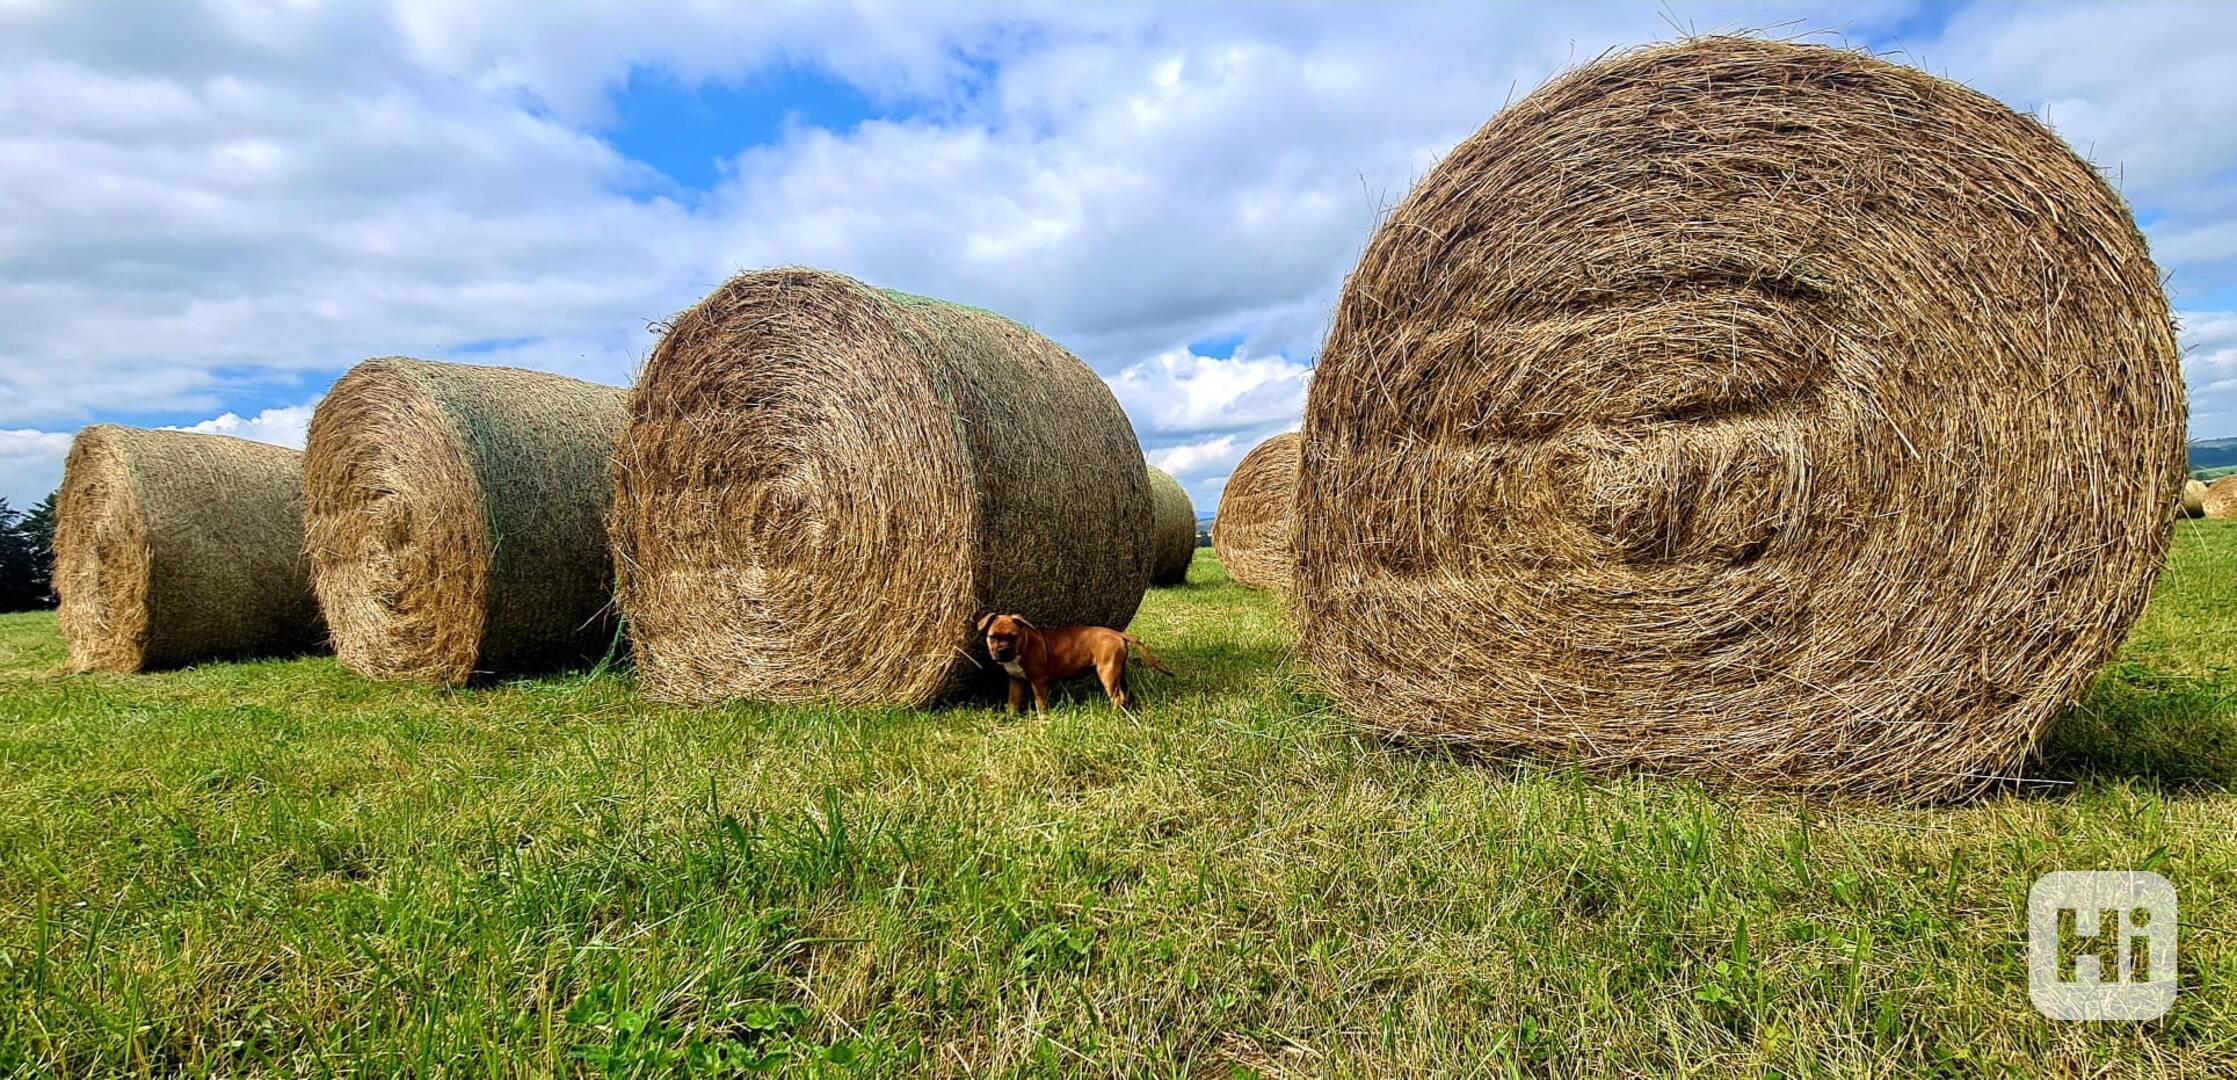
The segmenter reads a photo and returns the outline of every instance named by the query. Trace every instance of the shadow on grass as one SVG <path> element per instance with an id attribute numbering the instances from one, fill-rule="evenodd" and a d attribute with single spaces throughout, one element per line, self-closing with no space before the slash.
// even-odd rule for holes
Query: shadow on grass
<path id="1" fill-rule="evenodd" d="M 2237 785 L 2237 690 L 2218 680 L 2160 675 L 2141 664 L 2118 664 L 2103 673 L 2083 700 L 2056 721 L 2045 738 L 2040 776 L 2053 779 L 2148 779 L 2176 789 L 2222 791 Z"/>
<path id="2" fill-rule="evenodd" d="M 1285 670 L 1291 650 L 1277 645 L 1245 646 L 1205 643 L 1194 643 L 1156 653 L 1171 674 L 1152 670 L 1135 654 L 1127 666 L 1126 679 L 1130 691 L 1145 707 L 1197 695 L 1221 695 L 1249 689 Z M 930 709 L 1004 707 L 1008 680 L 1004 673 L 990 666 L 967 680 L 963 688 Z M 1066 701 L 1100 703 L 1107 700 L 1093 672 L 1061 684 L 1052 692 L 1051 705 Z"/>

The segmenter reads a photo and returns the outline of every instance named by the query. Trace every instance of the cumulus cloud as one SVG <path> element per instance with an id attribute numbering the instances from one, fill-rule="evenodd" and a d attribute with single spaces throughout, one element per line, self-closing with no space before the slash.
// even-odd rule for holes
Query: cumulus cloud
<path id="1" fill-rule="evenodd" d="M 690 214 L 671 201 L 627 195 L 651 175 L 592 134 L 412 64 L 384 15 L 348 6 L 295 10 L 271 23 L 165 3 L 139 32 L 171 34 L 169 42 L 142 42 L 111 14 L 66 4 L 0 15 L 0 229 L 0 363 L 8 389 L 0 420 L 80 422 L 121 406 L 141 412 L 222 411 L 249 390 L 325 378 L 368 354 L 441 355 L 491 340 L 570 337 L 585 344 L 576 371 L 618 379 L 645 324 L 684 303 L 712 261 L 688 242 Z"/>
<path id="2" fill-rule="evenodd" d="M 1310 367 L 1282 357 L 1214 357 L 1195 354 L 1185 347 L 1164 352 L 1122 369 L 1107 380 L 1148 444 L 1150 435 L 1177 435 L 1255 426 L 1294 417 L 1301 414 Z"/>
<path id="3" fill-rule="evenodd" d="M 1216 508 L 1219 497 L 1234 468 L 1247 453 L 1265 439 L 1284 432 L 1297 430 L 1298 424 L 1292 421 L 1178 443 L 1145 451 L 1149 463 L 1174 475 L 1189 493 L 1200 516 L 1211 514 Z"/>
<path id="4" fill-rule="evenodd" d="M 20 510 L 46 497 L 58 484 L 62 466 L 74 433 L 24 429 L 0 430 L 0 497 Z M 247 418 L 228 411 L 216 417 L 182 425 L 163 425 L 163 429 L 227 435 L 301 450 L 316 400 L 299 405 L 264 409 Z"/>
<path id="5" fill-rule="evenodd" d="M 232 412 L 188 425 L 167 426 L 168 430 L 226 435 L 298 449 L 305 445 L 308 425 L 316 405 L 314 401 L 300 405 L 265 409 L 252 417 L 244 418 Z"/>
<path id="6" fill-rule="evenodd" d="M 2190 388 L 2190 424 L 2193 437 L 2221 437 L 2237 433 L 2237 312 L 2193 312 L 2186 318 L 2181 338 L 2185 351 L 2184 372 Z"/>
<path id="7" fill-rule="evenodd" d="M 71 434 L 25 429 L 0 430 L 0 497 L 16 510 L 25 510 L 45 497 L 54 487 L 71 439 Z"/>
<path id="8" fill-rule="evenodd" d="M 126 406 L 141 415 L 210 416 L 303 399 L 356 359 L 390 352 L 524 365 L 622 383 L 652 342 L 645 327 L 683 307 L 737 268 L 808 263 L 1001 311 L 1057 338 L 1110 379 L 1153 457 L 1180 465 L 1200 501 L 1256 438 L 1295 424 L 1317 345 L 1344 274 L 1385 207 L 1506 100 L 1609 47 L 1694 30 L 1781 26 L 1889 49 L 2041 114 L 2116 176 L 2143 216 L 2179 301 L 2207 309 L 2237 277 L 2237 142 L 2196 136 L 2237 125 L 2237 82 L 2226 79 L 2237 10 L 2203 5 L 1976 4 L 1940 23 L 1919 0 L 1804 8 L 1778 2 L 1688 3 L 1681 28 L 1657 5 L 1086 5 L 1043 0 L 646 5 L 583 3 L 558 14 L 540 0 L 364 2 L 309 5 L 144 4 L 128 19 L 98 4 L 0 4 L 0 421 L 43 438 Z M 794 122 L 764 145 L 737 147 L 713 190 L 690 191 L 616 149 L 614 96 L 637 72 L 742 87 L 783 68 L 807 68 L 855 87 L 886 115 L 835 131 Z M 2210 311 L 2186 315 L 2200 435 L 2237 432 L 2217 358 L 2229 347 Z M 1227 359 L 1186 348 L 1210 336 L 1241 341 Z"/>

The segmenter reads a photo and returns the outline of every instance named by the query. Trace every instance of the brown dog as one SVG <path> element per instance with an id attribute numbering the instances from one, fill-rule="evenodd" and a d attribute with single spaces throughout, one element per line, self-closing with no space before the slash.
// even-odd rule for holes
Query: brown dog
<path id="1" fill-rule="evenodd" d="M 1142 658 L 1151 668 L 1171 675 L 1138 639 L 1122 632 L 1098 626 L 1075 626 L 1043 631 L 1021 616 L 989 613 L 976 623 L 984 637 L 989 656 L 1010 675 L 1008 705 L 1013 714 L 1022 708 L 1024 690 L 1030 685 L 1037 713 L 1045 713 L 1049 691 L 1056 684 L 1095 671 L 1112 703 L 1123 710 L 1132 701 L 1124 681 L 1129 646 L 1141 650 Z"/>

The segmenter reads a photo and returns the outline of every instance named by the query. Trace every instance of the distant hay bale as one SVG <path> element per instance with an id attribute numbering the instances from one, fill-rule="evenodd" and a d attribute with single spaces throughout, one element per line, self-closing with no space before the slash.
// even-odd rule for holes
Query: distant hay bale
<path id="1" fill-rule="evenodd" d="M 2173 326 L 2157 272 L 2129 212 L 2101 176 L 2041 125 L 1970 89 L 1856 52 L 1749 39 L 1707 38 L 1616 55 L 1558 78 L 1493 119 L 1441 161 L 1379 228 L 1347 282 L 1313 380 L 1304 428 L 1293 604 L 1304 658 L 1350 710 L 1394 735 L 1784 788 L 1922 800 L 1965 794 L 2020 772 L 2049 722 L 2089 684 L 2142 609 L 2169 544 L 2184 466 L 2184 399 Z M 1998 499 L 1975 498 L 1993 473 Z"/>
<path id="2" fill-rule="evenodd" d="M 2237 519 L 2237 473 L 2219 478 L 2207 485 L 2200 499 L 2201 511 L 2206 518 L 2224 520 Z"/>
<path id="3" fill-rule="evenodd" d="M 628 424 L 616 448 L 612 540 L 619 592 L 642 685 L 657 699 L 698 702 L 738 697 L 780 702 L 925 703 L 954 688 L 974 666 L 974 615 L 987 610 L 1022 614 L 1045 627 L 1084 623 L 1125 627 L 1143 596 L 1152 564 L 1150 485 L 1136 436 L 1106 384 L 1085 364 L 1044 337 L 989 312 L 871 287 L 837 274 L 793 268 L 737 275 L 678 318 L 655 350 L 628 404 Z"/>
<path id="4" fill-rule="evenodd" d="M 2182 508 L 2184 516 L 2194 518 L 2205 516 L 2205 502 L 2209 487 L 2202 481 L 2195 479 L 2184 480 L 2182 495 Z"/>
<path id="5" fill-rule="evenodd" d="M 324 635 L 310 587 L 301 530 L 301 457 L 298 451 L 232 437 L 101 424 L 84 428 L 71 445 L 56 503 L 54 586 L 60 598 L 59 620 L 73 670 L 130 672 L 213 659 L 292 654 L 314 648 Z"/>
<path id="6" fill-rule="evenodd" d="M 337 382 L 313 413 L 305 459 L 306 529 L 316 591 L 332 631 L 337 656 L 351 669 L 372 677 L 457 685 L 482 672 L 527 672 L 595 660 L 612 644 L 611 564 L 605 544 L 604 517 L 611 503 L 608 473 L 611 443 L 620 428 L 625 391 L 548 373 L 392 358 L 365 360 Z"/>
<path id="7" fill-rule="evenodd" d="M 1150 490 L 1153 506 L 1153 558 L 1150 585 L 1175 585 L 1184 583 L 1197 545 L 1197 531 L 1193 504 L 1182 485 L 1170 474 L 1153 466 L 1148 468 Z"/>
<path id="8" fill-rule="evenodd" d="M 1230 578 L 1246 587 L 1281 591 L 1289 588 L 1292 571 L 1291 527 L 1300 441 L 1297 433 L 1285 433 L 1265 440 L 1251 450 L 1236 467 L 1225 486 L 1210 532 L 1214 550 Z"/>

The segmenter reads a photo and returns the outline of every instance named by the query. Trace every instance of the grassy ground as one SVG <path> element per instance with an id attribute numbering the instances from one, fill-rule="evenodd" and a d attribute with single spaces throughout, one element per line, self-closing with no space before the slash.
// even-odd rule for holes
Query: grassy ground
<path id="1" fill-rule="evenodd" d="M 656 1074 L 778 1068 L 827 1073 L 1480 1074 L 1484 1072 L 2085 1074 L 2237 1070 L 2237 524 L 2185 522 L 2158 598 L 2121 659 L 2054 732 L 2040 773 L 2069 783 L 1952 808 L 1901 810 L 1718 792 L 1656 778 L 1585 776 L 1555 765 L 1485 767 L 1394 749 L 1357 734 L 1296 672 L 1275 604 L 1231 586 L 1204 552 L 1188 589 L 1154 591 L 1135 627 L 1181 676 L 1136 676 L 1146 707 L 1127 717 L 1084 695 L 1038 720 L 971 706 L 928 711 L 654 707 L 618 675 L 557 677 L 452 693 L 369 684 L 325 659 L 223 665 L 146 677 L 51 676 L 63 653 L 50 615 L 0 617 L 0 1069 L 29 1074 Z M 2024 895 L 2046 870 L 2157 868 L 2181 891 L 2181 997 L 2165 1020 L 2141 1025 L 2045 1021 L 2027 1003 Z"/>

